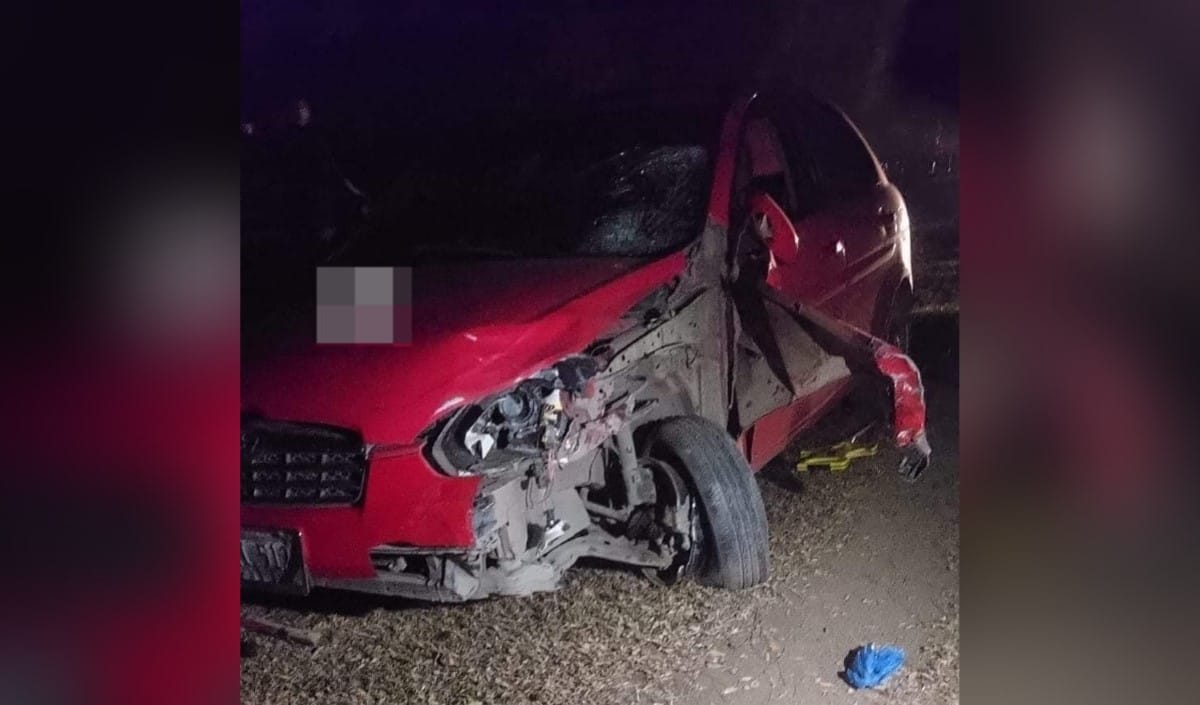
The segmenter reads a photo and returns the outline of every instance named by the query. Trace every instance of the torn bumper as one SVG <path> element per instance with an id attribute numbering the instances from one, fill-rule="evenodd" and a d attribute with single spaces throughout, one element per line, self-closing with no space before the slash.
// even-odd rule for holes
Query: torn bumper
<path id="1" fill-rule="evenodd" d="M 919 370 L 912 359 L 895 346 L 879 339 L 874 339 L 873 359 L 877 370 L 890 381 L 892 392 L 892 422 L 894 442 L 904 453 L 899 470 L 906 480 L 915 481 L 929 464 L 931 449 L 925 430 L 926 412 L 923 386 Z"/>

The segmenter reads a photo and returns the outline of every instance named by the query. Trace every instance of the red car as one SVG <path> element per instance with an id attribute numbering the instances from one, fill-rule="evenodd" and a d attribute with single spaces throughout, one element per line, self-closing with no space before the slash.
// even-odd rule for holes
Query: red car
<path id="1" fill-rule="evenodd" d="M 888 395 L 895 442 L 906 452 L 902 472 L 914 478 L 928 459 L 920 373 L 901 349 L 912 288 L 909 224 L 904 202 L 856 128 L 838 109 L 815 99 L 776 100 L 762 95 L 741 100 L 720 120 L 679 122 L 659 111 L 654 127 L 621 116 L 576 116 L 565 129 L 534 125 L 531 132 L 446 151 L 454 177 L 423 162 L 372 209 L 369 226 L 329 262 L 413 267 L 412 344 L 336 345 L 314 343 L 312 306 L 246 321 L 243 376 L 241 559 L 243 587 L 301 591 L 321 586 L 449 602 L 554 589 L 569 566 L 585 556 L 630 565 L 665 583 L 687 576 L 728 588 L 746 588 L 768 579 L 767 519 L 753 474 L 819 419 L 857 381 L 878 382 Z"/>

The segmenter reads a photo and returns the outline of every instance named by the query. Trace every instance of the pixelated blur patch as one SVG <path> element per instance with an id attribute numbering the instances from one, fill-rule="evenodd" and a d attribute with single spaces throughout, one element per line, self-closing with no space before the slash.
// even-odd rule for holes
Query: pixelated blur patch
<path id="1" fill-rule="evenodd" d="M 394 269 L 390 268 L 378 267 L 358 267 L 353 269 L 354 297 L 353 303 L 357 306 L 389 306 L 393 304 Z"/>
<path id="2" fill-rule="evenodd" d="M 316 342 L 322 344 L 406 344 L 411 342 L 411 329 L 412 273 L 410 268 L 374 267 L 318 267 L 317 271 Z"/>

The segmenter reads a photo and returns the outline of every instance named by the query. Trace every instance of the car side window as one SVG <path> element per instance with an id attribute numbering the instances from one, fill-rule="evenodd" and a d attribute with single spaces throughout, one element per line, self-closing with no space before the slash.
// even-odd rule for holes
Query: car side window
<path id="1" fill-rule="evenodd" d="M 861 138 L 840 112 L 828 105 L 814 101 L 806 101 L 782 112 L 785 118 L 779 120 L 781 138 L 792 172 L 797 202 L 794 217 L 801 218 L 838 202 L 868 194 L 879 182 L 879 174 L 874 160 Z"/>

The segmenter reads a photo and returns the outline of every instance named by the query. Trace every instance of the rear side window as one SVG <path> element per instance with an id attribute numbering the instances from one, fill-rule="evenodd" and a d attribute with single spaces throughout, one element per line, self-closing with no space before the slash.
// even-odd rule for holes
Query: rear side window
<path id="1" fill-rule="evenodd" d="M 828 105 L 812 101 L 805 101 L 782 111 L 779 120 L 780 132 L 791 168 L 797 199 L 797 216 L 802 217 L 837 202 L 869 194 L 880 180 L 874 160 L 862 140 L 840 112 Z"/>

